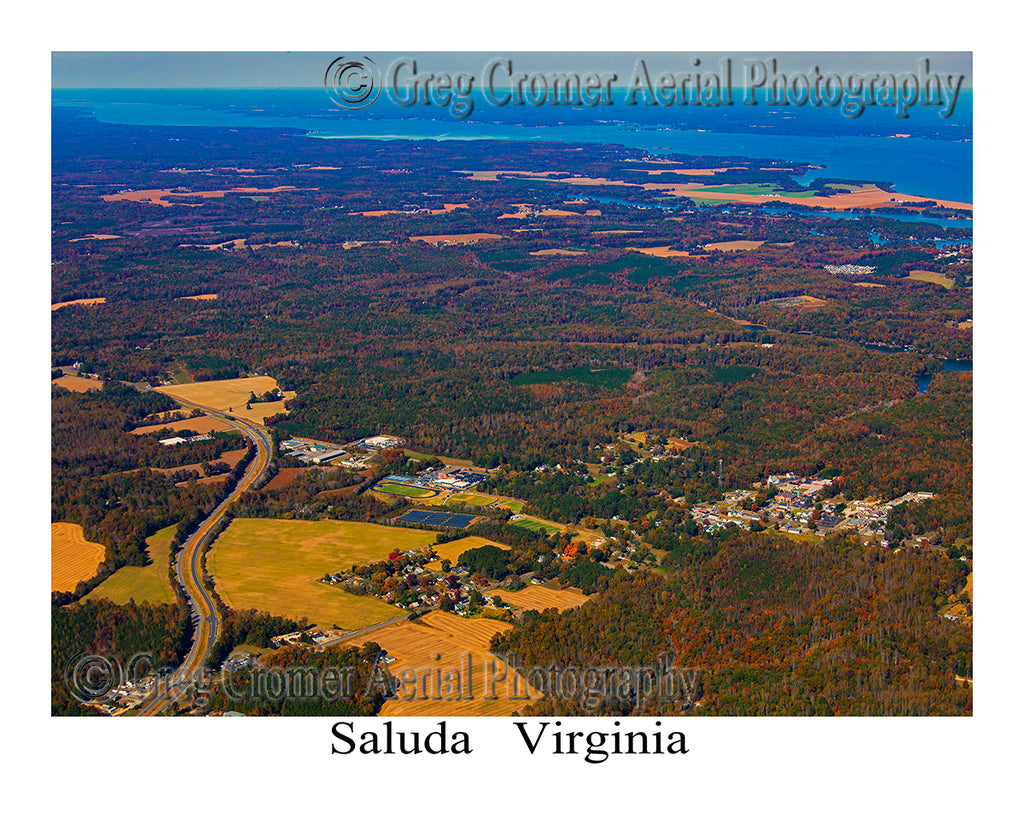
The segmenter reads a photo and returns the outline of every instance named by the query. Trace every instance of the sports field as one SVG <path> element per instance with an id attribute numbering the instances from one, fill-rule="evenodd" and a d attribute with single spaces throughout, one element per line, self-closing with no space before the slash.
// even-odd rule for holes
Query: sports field
<path id="1" fill-rule="evenodd" d="M 268 376 L 255 376 L 245 378 L 198 382 L 160 387 L 155 390 L 177 399 L 181 399 L 206 407 L 222 411 L 247 420 L 262 424 L 267 417 L 284 411 L 284 402 L 253 403 L 248 411 L 245 407 L 251 392 L 258 396 L 279 388 L 276 379 Z M 296 393 L 292 391 L 284 391 L 285 400 L 295 397 Z"/>
<path id="2" fill-rule="evenodd" d="M 401 484 L 387 481 L 383 481 L 375 486 L 373 490 L 385 493 L 417 498 L 430 497 L 440 494 L 435 490 L 414 486 Z"/>
<path id="3" fill-rule="evenodd" d="M 466 493 L 464 494 L 453 494 L 448 497 L 447 502 L 458 504 L 478 506 L 486 506 L 495 502 L 497 498 L 493 496 Z"/>
<path id="4" fill-rule="evenodd" d="M 553 525 L 543 523 L 533 519 L 527 518 L 523 518 L 519 520 L 510 521 L 511 524 L 517 526 L 535 531 L 539 531 L 549 535 L 561 531 L 560 529 Z"/>
<path id="5" fill-rule="evenodd" d="M 152 563 L 146 567 L 132 566 L 122 567 L 102 583 L 87 596 L 85 600 L 107 599 L 122 606 L 132 599 L 137 603 L 146 602 L 156 604 L 166 603 L 171 604 L 176 601 L 169 582 L 168 567 L 170 544 L 174 536 L 177 525 L 173 524 L 157 532 L 147 539 L 147 552 Z"/>
<path id="6" fill-rule="evenodd" d="M 500 659 L 488 652 L 492 636 L 510 628 L 510 624 L 488 619 L 469 619 L 435 610 L 412 622 L 397 623 L 358 637 L 351 642 L 358 646 L 370 641 L 376 642 L 394 658 L 387 668 L 403 685 L 397 698 L 386 701 L 380 713 L 382 717 L 407 716 L 507 716 L 522 708 L 526 701 L 508 696 L 526 691 L 524 681 L 519 677 L 517 689 L 512 686 L 512 674 Z"/>
<path id="7" fill-rule="evenodd" d="M 403 611 L 372 596 L 357 596 L 318 581 L 324 574 L 383 559 L 393 550 L 427 549 L 437 536 L 430 532 L 344 521 L 306 521 L 236 518 L 215 542 L 208 555 L 207 566 L 225 603 L 235 609 L 252 608 L 297 620 L 303 617 L 320 626 L 357 629 L 402 615 Z"/>
<path id="8" fill-rule="evenodd" d="M 72 592 L 78 583 L 93 577 L 105 555 L 105 546 L 85 540 L 82 526 L 67 522 L 53 522 L 51 526 L 51 591 Z"/>

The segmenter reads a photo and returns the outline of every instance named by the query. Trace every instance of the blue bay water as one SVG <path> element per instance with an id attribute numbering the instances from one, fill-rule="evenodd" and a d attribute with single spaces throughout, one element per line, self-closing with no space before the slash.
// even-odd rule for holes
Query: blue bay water
<path id="1" fill-rule="evenodd" d="M 765 106 L 699 107 L 672 108 L 616 105 L 595 108 L 519 107 L 494 108 L 479 102 L 472 116 L 460 120 L 437 106 L 400 107 L 383 98 L 371 108 L 356 112 L 335 108 L 322 89 L 99 89 L 53 91 L 54 106 L 73 106 L 105 123 L 159 126 L 200 126 L 294 128 L 313 138 L 430 139 L 443 140 L 480 139 L 618 144 L 658 154 L 678 153 L 718 157 L 739 156 L 816 164 L 801 181 L 827 177 L 892 183 L 895 191 L 960 202 L 973 202 L 972 93 L 964 93 L 954 116 L 945 121 L 933 110 L 915 109 L 907 119 L 896 119 L 891 109 L 867 109 L 860 118 L 847 118 L 834 108 L 770 108 Z"/>

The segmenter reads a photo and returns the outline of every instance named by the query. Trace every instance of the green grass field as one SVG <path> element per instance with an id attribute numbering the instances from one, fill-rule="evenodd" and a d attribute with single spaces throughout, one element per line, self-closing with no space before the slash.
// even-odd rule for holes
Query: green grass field
<path id="1" fill-rule="evenodd" d="M 474 465 L 471 460 L 451 458 L 444 456 L 436 456 L 445 464 L 451 466 L 468 467 Z M 404 449 L 404 454 L 409 458 L 415 460 L 425 460 L 435 456 L 428 453 L 423 453 L 408 449 Z"/>
<path id="2" fill-rule="evenodd" d="M 778 533 L 790 539 L 806 543 L 817 544 L 821 542 L 822 538 L 810 532 L 796 533 L 781 531 Z"/>
<path id="3" fill-rule="evenodd" d="M 801 198 L 819 195 L 818 191 L 813 190 L 795 191 L 788 191 L 770 183 L 751 183 L 749 184 L 731 184 L 700 188 L 704 191 L 733 194 L 764 195 L 778 194 L 783 196 Z"/>
<path id="4" fill-rule="evenodd" d="M 393 550 L 426 549 L 437 536 L 431 532 L 345 521 L 299 521 L 237 518 L 215 542 L 208 555 L 207 566 L 225 603 L 237 610 L 250 608 L 298 620 L 304 617 L 312 623 L 325 627 L 359 628 L 402 615 L 402 610 L 371 596 L 357 596 L 318 581 L 324 574 L 383 559 Z"/>
<path id="5" fill-rule="evenodd" d="M 92 591 L 85 600 L 107 599 L 119 605 L 126 604 L 131 598 L 137 603 L 146 602 L 155 604 L 174 603 L 175 599 L 169 582 L 168 571 L 169 550 L 176 528 L 175 524 L 158 531 L 147 539 L 148 553 L 152 563 L 146 567 L 130 566 L 122 567 Z"/>
<path id="6" fill-rule="evenodd" d="M 418 498 L 432 496 L 438 493 L 434 490 L 390 482 L 383 482 L 374 487 L 374 490 L 386 493 Z"/>
<path id="7" fill-rule="evenodd" d="M 914 270 L 907 273 L 907 278 L 915 280 L 929 282 L 938 284 L 946 289 L 951 289 L 954 284 L 954 280 L 941 273 L 937 272 L 922 270 Z"/>
<path id="8" fill-rule="evenodd" d="M 448 500 L 454 504 L 485 506 L 494 502 L 497 498 L 493 496 L 488 496 L 472 494 L 456 494 L 449 496 Z"/>
<path id="9" fill-rule="evenodd" d="M 548 535 L 561 531 L 556 527 L 548 525 L 529 519 L 522 519 L 515 521 L 511 521 L 512 525 L 536 531 L 541 531 Z"/>

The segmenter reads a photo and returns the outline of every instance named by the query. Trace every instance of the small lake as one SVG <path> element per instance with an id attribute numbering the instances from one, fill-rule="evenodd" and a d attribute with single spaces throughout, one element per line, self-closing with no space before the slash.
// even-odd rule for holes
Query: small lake
<path id="1" fill-rule="evenodd" d="M 973 371 L 973 359 L 959 359 L 937 358 L 943 364 L 943 371 L 954 371 L 958 372 Z M 860 346 L 873 351 L 886 353 L 915 352 L 912 348 L 905 349 L 886 345 L 866 343 Z M 918 394 L 926 392 L 932 380 L 932 373 L 924 373 L 917 377 L 917 390 Z"/>
<path id="2" fill-rule="evenodd" d="M 954 371 L 958 372 L 973 371 L 973 359 L 938 359 L 942 361 L 944 371 Z M 917 377 L 917 393 L 922 394 L 929 388 L 932 378 L 932 373 L 925 373 Z"/>

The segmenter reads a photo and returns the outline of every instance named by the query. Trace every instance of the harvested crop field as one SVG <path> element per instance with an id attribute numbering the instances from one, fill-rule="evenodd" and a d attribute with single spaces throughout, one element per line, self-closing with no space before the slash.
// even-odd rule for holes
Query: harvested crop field
<path id="1" fill-rule="evenodd" d="M 122 192 L 114 194 L 102 195 L 102 199 L 107 202 L 130 201 L 169 207 L 176 205 L 198 206 L 198 204 L 168 201 L 166 197 L 183 197 L 220 198 L 229 193 L 245 193 L 252 194 L 273 193 L 298 190 L 293 186 L 278 186 L 273 188 L 263 189 L 252 187 L 241 187 L 224 190 L 193 191 L 189 190 L 155 189 Z"/>
<path id="2" fill-rule="evenodd" d="M 691 255 L 688 251 L 675 250 L 668 246 L 661 246 L 659 247 L 649 247 L 645 248 L 637 247 L 629 247 L 625 249 L 658 258 L 687 257 Z"/>
<path id="3" fill-rule="evenodd" d="M 71 242 L 78 242 L 90 240 L 102 241 L 122 238 L 122 236 L 113 234 L 87 234 L 85 236 L 69 240 Z"/>
<path id="4" fill-rule="evenodd" d="M 51 311 L 53 311 L 67 307 L 74 306 L 93 306 L 107 303 L 105 297 L 99 297 L 97 298 L 85 298 L 55 303 L 51 305 Z"/>
<path id="5" fill-rule="evenodd" d="M 447 203 L 438 209 L 419 209 L 411 211 L 401 210 L 382 210 L 354 212 L 354 215 L 373 217 L 391 215 L 410 215 L 414 216 L 431 215 L 440 215 L 448 213 L 456 209 L 464 209 L 468 208 L 468 204 L 463 203 L 455 204 Z"/>
<path id="6" fill-rule="evenodd" d="M 697 442 L 692 442 L 676 437 L 669 437 L 667 440 L 667 447 L 670 451 L 683 452 L 692 447 L 697 445 Z"/>
<path id="7" fill-rule="evenodd" d="M 954 280 L 941 273 L 932 271 L 920 270 L 913 270 L 908 273 L 906 277 L 914 280 L 928 282 L 937 284 L 946 289 L 951 289 L 954 284 Z"/>
<path id="8" fill-rule="evenodd" d="M 387 700 L 380 713 L 381 717 L 410 716 L 508 716 L 523 707 L 525 700 L 511 699 L 510 695 L 524 693 L 527 687 L 520 676 L 514 689 L 510 670 L 505 680 L 499 679 L 506 669 L 503 661 L 489 652 L 492 636 L 510 629 L 510 624 L 488 619 L 469 619 L 434 610 L 413 621 L 390 625 L 353 640 L 352 644 L 361 645 L 369 641 L 376 642 L 394 658 L 387 668 L 402 684 L 398 698 Z M 536 691 L 530 691 L 532 697 L 538 696 Z"/>
<path id="9" fill-rule="evenodd" d="M 52 381 L 50 385 L 61 387 L 73 392 L 82 392 L 102 390 L 104 382 L 98 379 L 94 379 L 75 376 L 71 376 L 65 375 Z"/>
<path id="10" fill-rule="evenodd" d="M 204 415 L 194 418 L 187 418 L 172 422 L 141 427 L 131 430 L 132 434 L 141 435 L 159 431 L 163 429 L 168 429 L 174 432 L 185 430 L 191 430 L 197 433 L 219 432 L 235 429 L 230 424 L 218 418 Z"/>
<path id="11" fill-rule="evenodd" d="M 264 486 L 264 490 L 267 491 L 283 488 L 293 482 L 301 472 L 306 470 L 301 467 L 285 467 L 279 469 L 277 474 Z"/>
<path id="12" fill-rule="evenodd" d="M 148 553 L 151 563 L 146 566 L 126 566 L 119 569 L 102 583 L 87 596 L 85 600 L 107 599 L 122 606 L 132 599 L 137 603 L 146 602 L 154 604 L 174 604 L 175 598 L 169 582 L 168 567 L 170 545 L 178 525 L 174 524 L 155 533 L 146 540 Z"/>
<path id="13" fill-rule="evenodd" d="M 198 382 L 160 387 L 155 390 L 177 399 L 229 413 L 235 416 L 261 424 L 268 417 L 285 411 L 283 401 L 251 404 L 251 409 L 247 410 L 246 405 L 251 392 L 259 396 L 279 388 L 276 379 L 268 376 L 255 376 L 244 378 Z M 286 400 L 295 397 L 296 393 L 292 391 L 283 391 Z"/>
<path id="14" fill-rule="evenodd" d="M 218 298 L 218 294 L 214 293 L 204 294 L 189 296 L 184 296 L 176 300 L 187 300 L 200 301 L 215 300 Z"/>
<path id="15" fill-rule="evenodd" d="M 208 555 L 208 568 L 225 603 L 236 610 L 252 608 L 297 620 L 304 618 L 320 626 L 358 629 L 402 615 L 402 610 L 371 596 L 356 596 L 319 580 L 325 574 L 384 559 L 393 550 L 419 549 L 426 552 L 436 533 L 348 521 L 312 521 L 236 518 L 214 543 Z"/>
<path id="16" fill-rule="evenodd" d="M 439 559 L 447 559 L 455 566 L 460 555 L 467 550 L 478 548 L 485 545 L 492 545 L 503 550 L 510 550 L 509 546 L 496 541 L 476 536 L 468 536 L 440 544 L 435 544 L 433 548 Z"/>
<path id="17" fill-rule="evenodd" d="M 409 238 L 414 241 L 422 241 L 436 246 L 470 244 L 484 241 L 499 240 L 505 237 L 497 234 L 480 232 L 480 233 L 431 235 L 415 236 Z"/>
<path id="18" fill-rule="evenodd" d="M 580 606 L 589 598 L 578 590 L 572 588 L 563 590 L 551 589 L 538 585 L 531 585 L 519 591 L 500 590 L 499 595 L 503 601 L 519 609 L 543 611 L 548 608 L 555 608 L 561 611 Z"/>
<path id="19" fill-rule="evenodd" d="M 90 542 L 85 539 L 82 526 L 67 522 L 53 522 L 51 526 L 51 591 L 72 592 L 79 582 L 93 578 L 105 554 L 105 547 L 101 544 Z"/>
<path id="20" fill-rule="evenodd" d="M 704 245 L 704 250 L 736 251 L 741 250 L 750 250 L 758 248 L 765 243 L 764 241 L 750 240 L 736 240 L 734 241 L 717 242 Z"/>

